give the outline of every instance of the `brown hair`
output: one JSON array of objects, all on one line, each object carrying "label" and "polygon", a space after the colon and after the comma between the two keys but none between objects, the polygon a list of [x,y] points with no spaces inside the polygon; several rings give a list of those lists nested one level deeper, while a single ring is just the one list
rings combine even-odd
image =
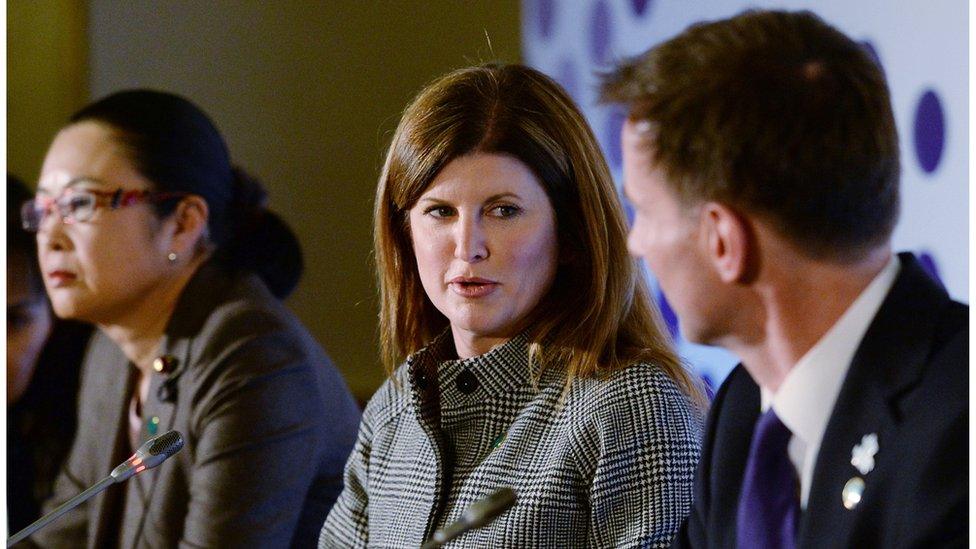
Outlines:
[{"label": "brown hair", "polygon": [[438,79],[424,89],[406,109],[393,138],[378,185],[375,207],[375,245],[381,301],[380,326],[383,360],[390,373],[408,355],[420,349],[449,325],[447,320],[432,304],[421,285],[409,234],[408,212],[441,169],[453,159],[476,152],[512,155],[531,169],[542,185],[555,211],[561,257],[570,258],[559,266],[552,286],[533,314],[535,319],[530,335],[532,360],[542,368],[555,366],[566,370],[568,380],[623,368],[640,360],[656,364],[697,400],[701,400],[698,381],[688,374],[674,353],[667,334],[649,300],[648,288],[636,261],[628,255],[625,242],[626,226],[617,192],[593,134],[572,100],[554,81],[536,70],[518,65],[486,65],[454,71]]},{"label": "brown hair", "polygon": [[652,130],[649,142],[673,189],[687,206],[714,199],[763,217],[813,258],[846,260],[887,241],[898,217],[899,145],[884,73],[865,48],[809,12],[748,11],[727,20],[694,25],[676,37],[621,65],[605,78],[602,94],[605,101],[628,104],[632,119],[650,121]]}]

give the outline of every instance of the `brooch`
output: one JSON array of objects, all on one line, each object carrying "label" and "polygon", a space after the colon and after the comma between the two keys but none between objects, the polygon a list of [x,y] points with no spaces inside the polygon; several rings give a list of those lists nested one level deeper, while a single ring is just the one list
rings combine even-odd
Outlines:
[{"label": "brooch", "polygon": [[851,464],[863,475],[870,473],[873,469],[875,465],[875,456],[879,449],[877,434],[872,433],[862,437],[861,442],[853,447],[852,451]]}]

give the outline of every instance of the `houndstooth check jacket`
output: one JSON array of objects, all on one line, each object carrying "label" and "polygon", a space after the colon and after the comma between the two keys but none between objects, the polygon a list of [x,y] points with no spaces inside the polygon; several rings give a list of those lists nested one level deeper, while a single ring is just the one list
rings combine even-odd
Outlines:
[{"label": "houndstooth check jacket", "polygon": [[512,487],[518,495],[518,503],[486,527],[462,535],[447,547],[667,547],[691,507],[693,474],[699,457],[702,416],[673,381],[654,365],[638,364],[600,379],[576,379],[560,405],[565,375],[551,369],[534,384],[531,380],[526,339],[521,335],[481,356],[463,360],[442,360],[454,348],[449,331],[409,358],[374,396],[366,408],[356,445],[345,469],[345,488],[323,526],[318,547],[419,547],[437,529],[458,519],[467,507],[502,486]]}]

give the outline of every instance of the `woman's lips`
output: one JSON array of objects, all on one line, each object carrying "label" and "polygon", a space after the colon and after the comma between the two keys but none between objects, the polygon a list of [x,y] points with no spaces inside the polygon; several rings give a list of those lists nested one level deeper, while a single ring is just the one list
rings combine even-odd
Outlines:
[{"label": "woman's lips", "polygon": [[73,282],[77,279],[77,275],[69,271],[58,270],[48,272],[47,277],[50,282],[50,285],[55,288],[61,287],[69,284]]},{"label": "woman's lips", "polygon": [[479,298],[487,296],[494,292],[498,288],[499,283],[487,279],[458,277],[451,280],[449,284],[452,291],[458,295],[467,298]]}]

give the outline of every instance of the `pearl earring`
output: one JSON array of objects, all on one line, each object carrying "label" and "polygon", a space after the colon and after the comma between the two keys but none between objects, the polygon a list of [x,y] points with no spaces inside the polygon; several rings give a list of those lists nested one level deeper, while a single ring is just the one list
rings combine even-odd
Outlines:
[{"label": "pearl earring", "polygon": [[167,258],[171,263],[176,261],[178,257],[176,253],[174,252],[170,252],[167,257]]}]

